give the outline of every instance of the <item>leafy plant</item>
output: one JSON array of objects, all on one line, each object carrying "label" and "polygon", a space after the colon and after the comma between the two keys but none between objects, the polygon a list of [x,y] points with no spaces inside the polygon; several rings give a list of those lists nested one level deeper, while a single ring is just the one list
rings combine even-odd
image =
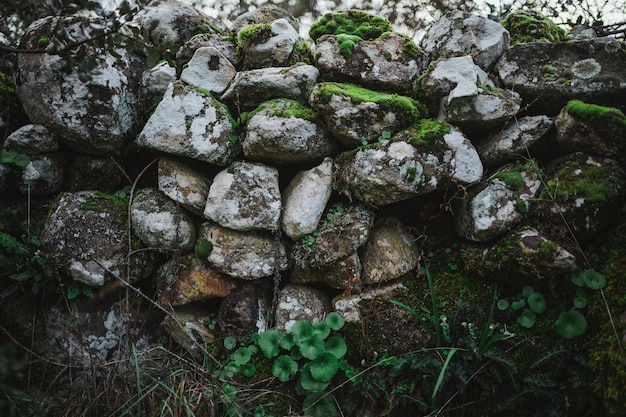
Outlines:
[{"label": "leafy plant", "polygon": [[30,160],[28,155],[11,150],[2,150],[0,154],[0,163],[5,164],[13,164],[20,167],[25,167],[29,164]]}]

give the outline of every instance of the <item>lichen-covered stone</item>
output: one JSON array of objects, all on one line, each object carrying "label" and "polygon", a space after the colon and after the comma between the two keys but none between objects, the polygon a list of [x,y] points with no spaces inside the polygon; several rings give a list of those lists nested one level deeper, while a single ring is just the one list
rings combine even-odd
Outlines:
[{"label": "lichen-covered stone", "polygon": [[530,42],[564,42],[570,39],[565,30],[557,25],[551,20],[535,10],[517,10],[508,14],[502,22],[502,26],[509,31],[511,39],[511,44]]},{"label": "lichen-covered stone", "polygon": [[623,102],[622,98],[626,90],[626,68],[621,64],[626,58],[626,49],[616,40],[608,38],[560,43],[522,43],[514,45],[506,51],[496,65],[495,70],[506,88],[513,89],[520,94],[526,103],[532,103],[533,111],[555,116],[569,100],[577,99],[603,105],[616,106]]},{"label": "lichen-covered stone", "polygon": [[411,234],[406,226],[395,218],[386,217],[378,220],[372,229],[367,242],[362,259],[363,266],[362,281],[364,285],[381,283],[401,277],[416,267],[420,257],[420,251],[416,243],[415,237]]},{"label": "lichen-covered stone", "polygon": [[278,298],[277,307],[274,315],[275,325],[276,329],[283,332],[289,332],[292,326],[300,320],[305,320],[314,323],[322,322],[331,309],[330,297],[322,291],[302,285],[298,285],[288,284],[278,292]]},{"label": "lichen-covered stone", "polygon": [[346,147],[352,149],[364,143],[376,142],[384,131],[392,134],[410,126],[427,115],[427,109],[423,104],[408,97],[393,94],[377,92],[354,85],[328,82],[319,84],[312,90],[310,100],[313,108],[323,120],[334,137]]},{"label": "lichen-covered stone", "polygon": [[465,238],[474,241],[482,242],[492,240],[510,230],[526,216],[530,208],[530,204],[534,199],[541,185],[538,169],[534,163],[504,167],[492,175],[488,180],[469,191],[469,195],[458,202],[454,211],[455,226],[458,233]]},{"label": "lichen-covered stone", "polygon": [[160,157],[158,164],[158,188],[167,196],[174,201],[178,202],[184,207],[198,214],[202,214],[204,210],[210,187],[212,181],[208,176],[203,174],[183,163],[167,157]]},{"label": "lichen-covered stone", "polygon": [[204,216],[222,226],[236,230],[278,230],[282,205],[279,184],[278,172],[275,168],[258,163],[237,161],[215,176],[211,185],[204,210]]},{"label": "lichen-covered stone", "polygon": [[146,246],[159,249],[175,249],[186,250],[191,248],[195,242],[195,229],[192,221],[186,212],[156,188],[144,188],[135,193],[130,210],[133,232]]},{"label": "lichen-covered stone", "polygon": [[66,159],[61,154],[50,154],[31,157],[27,166],[23,168],[19,185],[20,191],[25,194],[52,195],[61,191],[64,185],[64,179]]},{"label": "lichen-covered stone", "polygon": [[458,11],[453,11],[443,16],[436,22],[430,26],[421,42],[421,46],[432,62],[437,59],[471,55],[475,63],[485,71],[489,71],[501,55],[509,46],[510,41],[508,32],[498,23],[481,16]]},{"label": "lichen-covered stone", "polygon": [[357,293],[361,291],[362,287],[361,277],[362,273],[362,265],[358,254],[356,251],[347,256],[338,260],[318,268],[314,268],[306,265],[296,265],[291,269],[290,282],[297,284],[307,284],[323,282],[329,285],[330,287],[352,293]]},{"label": "lichen-covered stone", "polygon": [[374,213],[362,205],[337,203],[326,210],[325,216],[322,220],[317,230],[311,234],[303,237],[293,246],[292,257],[296,266],[303,268],[321,268],[353,253],[366,242],[374,219]]},{"label": "lichen-covered stone", "polygon": [[242,145],[243,153],[248,159],[281,165],[285,164],[306,163],[315,162],[334,153],[337,148],[337,144],[327,131],[322,122],[311,108],[306,107],[294,100],[282,99],[275,99],[261,104],[253,113],[247,124],[245,136]]},{"label": "lichen-covered stone", "polygon": [[381,206],[432,192],[452,180],[464,183],[471,183],[481,180],[483,168],[477,153],[470,141],[457,129],[445,123],[426,119],[386,141],[345,152],[336,158],[334,188],[342,193],[353,196],[367,203],[377,206]]},{"label": "lichen-covered stone", "polygon": [[227,87],[229,83],[235,76],[237,72],[234,66],[217,48],[211,47],[202,47],[197,50],[187,65],[182,71],[180,79],[187,84],[197,88],[203,89],[215,94],[221,94]]},{"label": "lichen-covered stone", "polygon": [[[16,85],[16,91],[31,122],[44,125],[66,145],[79,152],[98,155],[117,155],[123,152],[130,141],[132,132],[138,121],[138,96],[140,77],[146,65],[124,49],[115,50],[116,55],[91,43],[84,43],[86,54],[81,60],[99,71],[82,70],[79,66],[71,67],[68,74],[66,60],[59,55],[44,53],[20,54],[18,58],[19,69]],[[58,42],[83,42],[95,35],[91,25],[102,25],[103,21],[93,18],[68,16],[64,17],[48,17],[32,23],[22,40],[21,47],[27,49],[40,49],[39,41],[43,39],[48,46]]]},{"label": "lichen-covered stone", "polygon": [[57,138],[52,134],[49,131],[45,126],[36,124],[30,124],[21,127],[10,134],[6,139],[2,145],[2,150],[11,150],[29,155],[34,155],[48,153],[57,151],[59,146]]},{"label": "lichen-covered stone", "polygon": [[286,18],[280,18],[268,23],[251,24],[238,31],[237,36],[237,50],[242,59],[244,69],[249,69],[267,67],[289,66],[298,62],[292,58],[296,44],[300,39],[299,34]]},{"label": "lichen-covered stone", "polygon": [[281,223],[283,232],[292,239],[296,240],[315,231],[319,223],[332,191],[332,172],[333,162],[331,158],[325,158],[321,164],[306,171],[298,172],[283,193],[284,208]]},{"label": "lichen-covered stone", "polygon": [[235,286],[235,282],[209,266],[206,262],[202,261],[194,254],[189,254],[182,257],[171,259],[158,269],[156,277],[156,283],[159,299],[159,303],[162,307],[185,305],[195,301],[226,297]]},{"label": "lichen-covered stone", "polygon": [[243,13],[234,20],[232,24],[232,31],[236,34],[248,25],[270,23],[278,19],[286,19],[296,30],[300,29],[298,20],[287,11],[285,9],[271,5],[263,6],[251,11]]},{"label": "lichen-covered stone", "polygon": [[229,164],[238,152],[239,148],[233,126],[234,122],[226,106],[214,99],[210,94],[185,86],[180,83],[176,83],[169,86],[163,98],[137,138],[136,143],[140,146],[157,151],[169,153],[223,166]]},{"label": "lichen-covered stone", "polygon": [[111,274],[128,279],[142,278],[151,271],[151,256],[149,252],[141,252],[132,256],[131,277],[126,277],[126,263],[128,252],[127,209],[126,202],[115,197],[93,191],[82,191],[74,193],[63,193],[53,207],[42,229],[41,236],[42,250],[45,254],[56,256],[62,261],[62,265],[70,274],[74,280],[93,286],[101,286],[112,279]]},{"label": "lichen-covered stone", "polygon": [[289,265],[286,244],[276,237],[268,233],[258,232],[242,232],[224,228],[210,223],[204,223],[198,231],[198,240],[205,239],[211,243],[212,249],[207,259],[210,265],[221,272],[236,278],[247,280],[254,280],[265,277],[271,276],[278,271],[285,270]]},{"label": "lichen-covered stone", "polygon": [[236,75],[233,81],[221,97],[221,100],[231,102],[246,109],[256,107],[263,102],[277,98],[292,99],[304,104],[308,103],[310,92],[316,84],[319,74],[319,70],[311,65],[299,63],[290,67],[272,67],[240,72]]},{"label": "lichen-covered stone", "polygon": [[197,50],[204,47],[211,47],[216,49],[225,57],[229,60],[232,65],[239,68],[239,61],[236,55],[236,42],[232,37],[226,36],[226,32],[222,31],[221,33],[216,33],[212,32],[195,35],[184,44],[179,50],[176,55],[176,65],[178,69],[178,73],[180,73],[184,67],[192,58]]},{"label": "lichen-covered stone", "polygon": [[348,81],[379,89],[397,92],[403,94],[410,94],[412,90],[412,82],[417,76],[422,65],[422,54],[418,47],[409,38],[393,32],[388,32],[374,40],[358,40],[350,50],[342,49],[342,42],[344,35],[325,35],[319,38],[316,43],[316,64],[325,80]]},{"label": "lichen-covered stone", "polygon": [[476,146],[478,152],[483,163],[488,166],[496,166],[519,159],[520,157],[525,158],[528,156],[528,148],[544,137],[553,125],[552,119],[544,115],[538,116],[524,116],[511,121],[501,130],[491,136]]},{"label": "lichen-covered stone", "polygon": [[143,112],[150,114],[161,101],[169,85],[177,80],[175,67],[164,61],[143,72],[141,80],[140,94],[141,98],[140,106]]}]

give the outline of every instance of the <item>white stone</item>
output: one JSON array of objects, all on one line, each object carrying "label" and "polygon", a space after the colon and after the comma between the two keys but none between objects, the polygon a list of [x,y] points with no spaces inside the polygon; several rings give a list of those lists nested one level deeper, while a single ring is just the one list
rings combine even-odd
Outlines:
[{"label": "white stone", "polygon": [[237,72],[232,63],[215,47],[202,47],[196,50],[195,54],[181,73],[181,80],[186,83],[195,87],[205,89],[213,93],[219,94],[225,90],[229,83],[235,76]]}]

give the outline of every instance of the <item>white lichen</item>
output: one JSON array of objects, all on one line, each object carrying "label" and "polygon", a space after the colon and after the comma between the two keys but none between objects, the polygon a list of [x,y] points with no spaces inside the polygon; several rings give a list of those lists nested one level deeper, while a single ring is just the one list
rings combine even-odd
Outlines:
[{"label": "white lichen", "polygon": [[588,58],[577,62],[572,66],[572,74],[579,78],[586,79],[590,79],[594,77],[601,72],[601,66],[596,60],[592,58]]}]

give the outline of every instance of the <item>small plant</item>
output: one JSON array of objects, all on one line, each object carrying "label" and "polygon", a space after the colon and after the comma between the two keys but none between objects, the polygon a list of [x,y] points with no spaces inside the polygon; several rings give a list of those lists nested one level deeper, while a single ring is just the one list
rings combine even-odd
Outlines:
[{"label": "small plant", "polygon": [[3,150],[0,154],[0,163],[7,164],[13,164],[19,167],[25,167],[29,164],[30,160],[28,155],[11,150]]}]

